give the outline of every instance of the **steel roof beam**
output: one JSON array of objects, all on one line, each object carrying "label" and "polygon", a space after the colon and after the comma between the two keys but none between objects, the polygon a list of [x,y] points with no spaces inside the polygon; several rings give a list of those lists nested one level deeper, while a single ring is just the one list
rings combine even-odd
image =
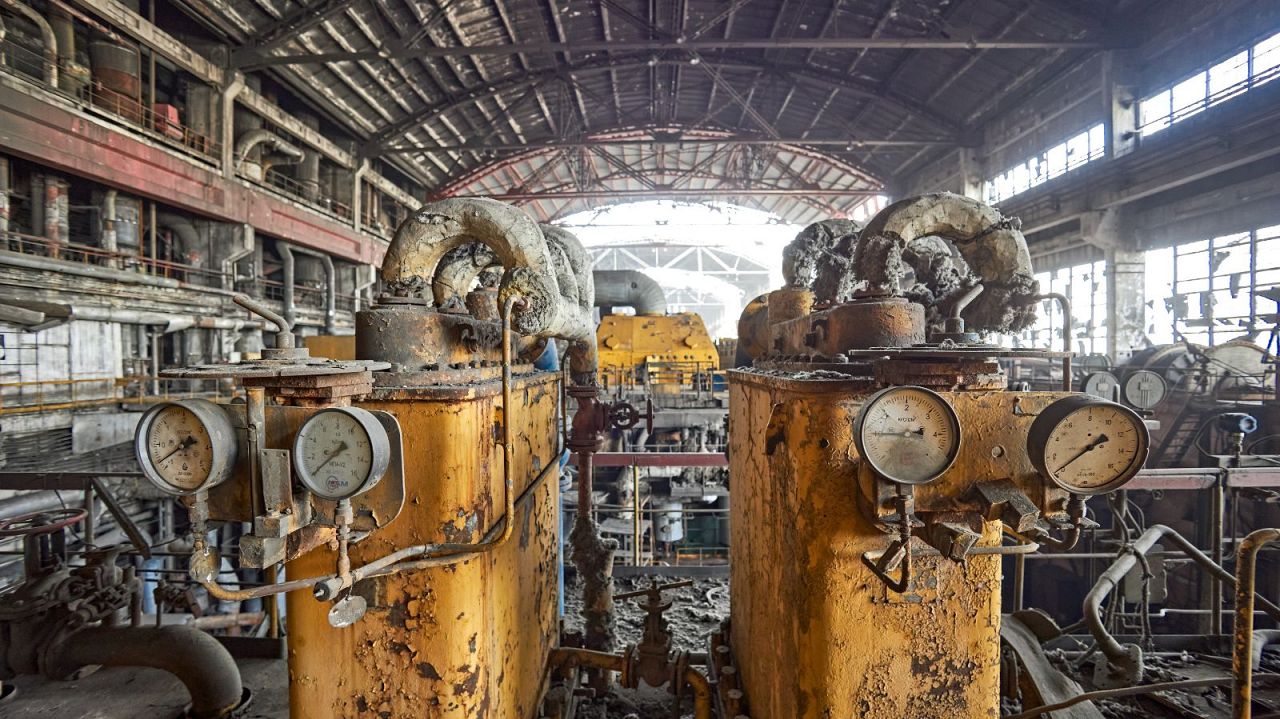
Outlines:
[{"label": "steel roof beam", "polygon": [[383,154],[482,152],[520,152],[547,149],[573,149],[594,147],[641,146],[733,145],[759,146],[782,145],[808,145],[816,147],[835,147],[851,150],[863,147],[957,147],[962,145],[957,140],[941,139],[826,138],[808,138],[735,136],[719,137],[660,137],[626,139],[593,138],[572,140],[557,140],[519,144],[471,142],[447,145],[413,145],[386,147]]},{"label": "steel roof beam", "polygon": [[718,187],[701,189],[674,189],[662,188],[651,190],[569,190],[545,192],[514,192],[486,195],[490,198],[507,202],[523,202],[586,199],[609,199],[621,202],[655,199],[750,197],[870,197],[882,194],[883,190],[867,189],[831,189],[754,187],[750,188],[729,188]]},{"label": "steel roof beam", "polygon": [[1100,41],[1088,40],[1002,39],[888,38],[841,38],[714,39],[685,41],[622,41],[544,42],[377,50],[356,52],[309,53],[273,56],[258,54],[256,50],[244,49],[257,55],[248,65],[259,67],[299,64],[401,58],[497,56],[544,53],[637,52],[690,51],[704,52],[732,50],[929,50],[952,51],[997,50],[1040,50],[1119,49]]},{"label": "steel roof beam", "polygon": [[[594,59],[567,66],[562,66],[535,73],[521,73],[446,98],[422,114],[409,116],[381,130],[371,141],[367,152],[372,155],[381,151],[381,146],[456,109],[489,99],[504,93],[518,91],[528,85],[543,82],[549,78],[650,68],[656,65],[674,63],[687,64],[687,60],[662,59],[657,61],[647,56],[624,58]],[[792,81],[805,81],[857,95],[889,102],[948,131],[958,133],[961,129],[958,124],[910,101],[863,84],[854,82],[844,75],[808,68],[783,65],[772,65],[735,58],[727,59],[703,56],[706,62],[715,64],[718,70],[765,70]]]}]

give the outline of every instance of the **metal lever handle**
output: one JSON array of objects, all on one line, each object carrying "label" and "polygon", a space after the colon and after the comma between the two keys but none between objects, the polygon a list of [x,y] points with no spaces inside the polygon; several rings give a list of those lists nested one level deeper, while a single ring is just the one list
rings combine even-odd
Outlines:
[{"label": "metal lever handle", "polygon": [[282,349],[294,349],[295,338],[292,332],[292,328],[285,318],[264,305],[245,294],[235,294],[232,299],[235,303],[248,311],[261,317],[267,321],[276,325],[276,347]]}]

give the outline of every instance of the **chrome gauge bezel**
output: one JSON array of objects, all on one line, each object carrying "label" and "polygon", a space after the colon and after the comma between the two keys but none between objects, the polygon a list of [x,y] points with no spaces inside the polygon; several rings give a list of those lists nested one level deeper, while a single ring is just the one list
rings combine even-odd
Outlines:
[{"label": "chrome gauge bezel", "polygon": [[[872,395],[861,408],[854,425],[854,443],[859,456],[877,476],[893,482],[909,485],[922,485],[934,481],[946,473],[955,463],[963,445],[963,434],[959,417],[954,408],[942,395],[925,387],[913,385],[904,385],[886,388]],[[945,466],[922,479],[897,476],[879,463],[868,453],[865,438],[867,422],[871,412],[883,402],[892,400],[894,396],[906,392],[920,393],[930,398],[942,410],[944,420],[949,424],[955,440],[947,452]]]},{"label": "chrome gauge bezel", "polygon": [[[323,499],[334,501],[352,498],[375,487],[386,473],[391,460],[391,440],[386,428],[371,412],[357,407],[333,407],[319,411],[307,419],[295,434],[292,450],[294,474],[307,491]],[[372,459],[369,472],[355,487],[349,487],[344,491],[335,491],[317,478],[305,464],[301,450],[302,444],[322,416],[331,413],[338,413],[351,417],[364,432],[365,440],[369,442]]]},{"label": "chrome gauge bezel", "polygon": [[[1133,479],[1144,466],[1150,450],[1150,434],[1144,421],[1134,410],[1122,404],[1101,399],[1090,395],[1080,394],[1061,398],[1039,412],[1033,421],[1027,435],[1027,452],[1033,466],[1040,475],[1060,488],[1073,494],[1088,496],[1106,494],[1117,490]],[[1111,480],[1096,487],[1085,487],[1073,484],[1055,475],[1047,466],[1048,443],[1057,428],[1078,412],[1106,406],[1124,416],[1137,433],[1138,443],[1134,456],[1124,470]]]},{"label": "chrome gauge bezel", "polygon": [[[188,496],[211,489],[227,480],[231,475],[237,459],[238,447],[235,430],[230,417],[219,405],[204,399],[185,399],[159,403],[148,409],[140,419],[134,435],[134,445],[135,455],[144,476],[161,491],[174,496]],[[154,464],[147,449],[155,421],[163,411],[172,407],[179,407],[192,413],[202,426],[210,439],[211,460],[209,473],[199,485],[193,488],[178,487],[167,480]]]}]

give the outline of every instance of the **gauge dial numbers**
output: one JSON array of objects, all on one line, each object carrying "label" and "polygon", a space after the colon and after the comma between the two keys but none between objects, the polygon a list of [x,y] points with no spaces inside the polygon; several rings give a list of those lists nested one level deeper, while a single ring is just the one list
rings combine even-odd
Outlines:
[{"label": "gauge dial numbers", "polygon": [[325,409],[310,417],[296,433],[293,451],[294,468],[298,478],[307,489],[321,498],[332,500],[347,499],[370,489],[379,481],[388,468],[390,456],[390,440],[386,430],[372,413],[354,406]]},{"label": "gauge dial numbers", "polygon": [[1126,406],[1084,395],[1078,395],[1056,401],[1035,417],[1028,435],[1028,452],[1037,470],[1059,487],[1075,494],[1092,495],[1114,491],[1133,478],[1144,464],[1149,450],[1149,432],[1140,417]]},{"label": "gauge dial numbers", "polygon": [[186,400],[156,405],[143,415],[135,435],[135,453],[145,476],[161,490],[173,495],[189,495],[219,484],[228,477],[235,462],[237,448],[233,428],[227,415],[216,405],[205,400]]},{"label": "gauge dial numbers", "polygon": [[914,386],[899,386],[880,391],[871,397],[861,410],[855,425],[855,442],[859,454],[877,474],[891,481],[913,485],[930,482],[942,475],[954,462],[959,452],[961,441],[960,423],[955,411],[942,396],[926,388]]}]

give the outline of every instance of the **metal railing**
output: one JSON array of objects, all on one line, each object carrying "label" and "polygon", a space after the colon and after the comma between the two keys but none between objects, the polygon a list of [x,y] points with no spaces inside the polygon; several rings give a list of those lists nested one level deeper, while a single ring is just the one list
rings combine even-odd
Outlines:
[{"label": "metal railing", "polygon": [[0,416],[77,409],[107,405],[149,404],[176,399],[199,397],[209,399],[231,398],[237,394],[224,383],[216,380],[172,380],[146,375],[121,377],[107,376],[40,380],[0,383]]}]

